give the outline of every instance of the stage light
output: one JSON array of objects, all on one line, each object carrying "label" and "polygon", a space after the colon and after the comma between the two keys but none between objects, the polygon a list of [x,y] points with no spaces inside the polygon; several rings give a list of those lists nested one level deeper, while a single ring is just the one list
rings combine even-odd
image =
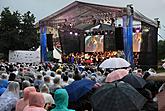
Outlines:
[{"label": "stage light", "polygon": [[79,33],[75,33],[75,36],[79,35],[77,34]]},{"label": "stage light", "polygon": [[71,36],[73,33],[74,32],[70,32]]},{"label": "stage light", "polygon": [[58,25],[57,28],[58,29],[61,27]]},{"label": "stage light", "polygon": [[139,33],[140,32],[140,28],[136,28],[136,33]]},{"label": "stage light", "polygon": [[105,35],[109,34],[107,33],[109,32],[105,32]]}]

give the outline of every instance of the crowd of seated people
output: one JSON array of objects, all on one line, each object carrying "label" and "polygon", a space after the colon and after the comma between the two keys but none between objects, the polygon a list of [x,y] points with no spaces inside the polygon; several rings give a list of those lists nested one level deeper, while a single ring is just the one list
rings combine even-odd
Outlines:
[{"label": "crowd of seated people", "polygon": [[[70,64],[64,63],[53,63],[31,64],[11,63],[7,63],[2,62],[0,65],[0,111],[51,111],[69,111],[70,109],[78,111],[83,111],[85,110],[92,111],[92,107],[90,101],[90,96],[98,90],[101,86],[105,84],[106,76],[113,70],[105,70],[98,68],[94,66],[93,67],[85,66],[83,70],[79,70],[78,65],[74,63]],[[144,71],[139,68],[130,70],[130,73],[134,74],[141,78],[142,78],[146,81],[146,85],[143,89],[137,90],[148,100],[141,111],[157,111],[158,109],[159,98],[160,98],[159,92],[163,92],[165,92],[163,85],[160,90],[159,89],[163,82],[156,82],[152,80],[146,79],[152,74],[148,71]],[[91,91],[82,96],[78,101],[69,101],[69,95],[65,87],[71,84],[76,81],[86,79],[96,82]],[[108,53],[101,53],[100,57],[109,57]],[[85,56],[84,54],[80,56]],[[162,94],[164,94],[165,97],[165,93]]]}]

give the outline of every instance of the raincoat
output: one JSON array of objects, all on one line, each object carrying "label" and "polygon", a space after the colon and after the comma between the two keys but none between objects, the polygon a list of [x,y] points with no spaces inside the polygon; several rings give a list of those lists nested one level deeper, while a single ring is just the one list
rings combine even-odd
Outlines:
[{"label": "raincoat", "polygon": [[55,101],[56,107],[50,111],[74,111],[76,110],[71,110],[67,108],[68,106],[68,101],[69,97],[67,91],[64,89],[57,89],[55,92]]}]

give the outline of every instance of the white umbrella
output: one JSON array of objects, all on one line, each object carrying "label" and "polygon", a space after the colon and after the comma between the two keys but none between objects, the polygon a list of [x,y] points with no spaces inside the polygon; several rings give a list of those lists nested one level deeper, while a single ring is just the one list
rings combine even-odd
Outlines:
[{"label": "white umbrella", "polygon": [[165,62],[162,66],[165,70]]},{"label": "white umbrella", "polygon": [[112,68],[110,69],[118,68],[129,67],[130,65],[131,64],[124,59],[122,58],[110,58],[105,60],[100,64],[100,66],[98,67],[103,68]]}]

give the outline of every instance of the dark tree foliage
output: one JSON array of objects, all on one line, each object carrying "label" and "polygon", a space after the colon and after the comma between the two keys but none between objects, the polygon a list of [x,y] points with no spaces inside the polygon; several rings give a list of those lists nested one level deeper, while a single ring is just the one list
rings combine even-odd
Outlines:
[{"label": "dark tree foliage", "polygon": [[161,59],[165,59],[165,40],[163,41],[164,40],[160,40],[158,43],[158,58],[159,62]]},{"label": "dark tree foliage", "polygon": [[37,30],[36,30],[34,25],[35,21],[35,18],[33,14],[29,11],[26,13],[22,15],[17,11],[13,12],[10,11],[9,8],[3,8],[5,9],[1,12],[0,19],[0,53],[4,53],[6,57],[7,55],[8,57],[8,51],[11,50],[28,50],[33,48],[37,48],[39,44],[39,38],[37,35]]}]

